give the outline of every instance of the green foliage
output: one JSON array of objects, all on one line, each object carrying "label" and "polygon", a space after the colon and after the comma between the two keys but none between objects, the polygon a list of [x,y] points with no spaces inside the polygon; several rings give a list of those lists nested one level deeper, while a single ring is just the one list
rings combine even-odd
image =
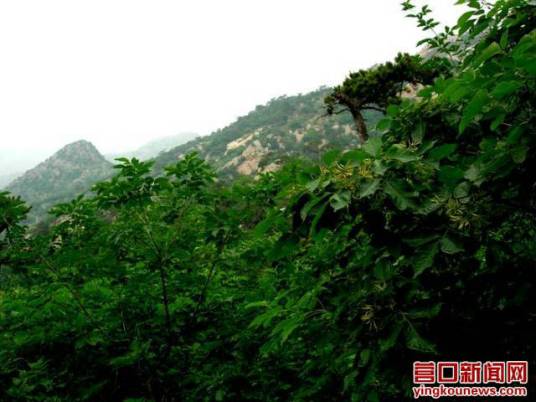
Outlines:
[{"label": "green foliage", "polygon": [[29,211],[29,209],[19,197],[15,197],[6,192],[0,192],[0,235],[7,231],[16,227],[21,221],[25,219],[26,215]]},{"label": "green foliage", "polygon": [[[29,237],[20,225],[27,210],[18,199],[0,193],[1,240],[0,335],[0,399],[12,401],[82,401],[86,400],[151,401],[410,401],[411,363],[416,360],[526,360],[535,365],[536,304],[535,135],[534,7],[529,1],[500,1],[484,10],[477,1],[466,2],[474,12],[463,16],[453,31],[464,38],[449,48],[441,38],[426,43],[439,46],[450,69],[410,99],[395,99],[378,126],[383,133],[346,152],[327,151],[320,161],[290,160],[279,171],[222,185],[208,164],[192,153],[167,168],[165,176],[154,176],[151,163],[120,159],[115,177],[94,186],[94,198],[81,197],[53,208],[56,221],[48,231]],[[424,11],[414,15],[430,30],[437,28]],[[5,239],[17,227],[18,235]]]},{"label": "green foliage", "polygon": [[[404,90],[408,85],[429,84],[441,73],[445,71],[445,63],[434,59],[425,62],[418,56],[411,56],[407,54],[398,54],[393,63],[389,62],[374,67],[370,69],[362,70],[350,74],[343,84],[334,88],[332,92],[325,98],[325,104],[329,115],[337,114],[346,110],[350,112],[354,119],[361,143],[369,137],[363,114],[364,110],[377,110],[384,111],[389,104],[397,103]],[[343,107],[337,112],[336,107]]]}]

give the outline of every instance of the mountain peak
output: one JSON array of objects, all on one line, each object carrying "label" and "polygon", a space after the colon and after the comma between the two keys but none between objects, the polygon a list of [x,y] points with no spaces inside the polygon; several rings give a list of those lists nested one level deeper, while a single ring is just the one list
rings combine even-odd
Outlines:
[{"label": "mountain peak", "polygon": [[57,158],[63,159],[66,158],[72,160],[73,162],[77,161],[81,163],[94,162],[105,161],[105,159],[102,155],[92,143],[86,140],[80,140],[66,145],[58,151],[51,157],[47,161]]},{"label": "mountain peak", "polygon": [[80,140],[65,146],[50,157],[12,182],[6,189],[11,192],[22,197],[32,208],[30,219],[35,219],[43,215],[52,206],[58,203],[68,201],[76,195],[87,191],[96,182],[110,177],[112,173],[112,166],[90,141]]}]

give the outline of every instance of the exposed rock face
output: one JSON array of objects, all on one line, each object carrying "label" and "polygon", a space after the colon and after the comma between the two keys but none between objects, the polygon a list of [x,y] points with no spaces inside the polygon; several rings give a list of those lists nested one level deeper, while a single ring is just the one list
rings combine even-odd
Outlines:
[{"label": "exposed rock face", "polygon": [[112,164],[106,160],[90,142],[82,140],[66,146],[47,159],[12,182],[6,189],[14,194],[20,195],[32,208],[29,219],[34,222],[44,215],[50,207],[60,202],[68,201],[77,195],[90,189],[91,185],[110,176],[112,172]]},{"label": "exposed rock face", "polygon": [[[239,118],[236,122],[208,136],[202,137],[160,155],[156,160],[155,167],[157,171],[162,171],[164,166],[174,163],[184,155],[195,150],[201,157],[213,165],[222,177],[233,177],[239,175],[247,175],[254,176],[278,169],[285,158],[298,156],[316,159],[327,150],[332,148],[345,149],[357,146],[358,139],[350,113],[327,117],[325,111],[324,98],[330,92],[330,88],[323,88],[308,94],[274,99],[264,106],[259,106],[247,115]],[[365,116],[371,132],[380,116],[376,111]]]}]

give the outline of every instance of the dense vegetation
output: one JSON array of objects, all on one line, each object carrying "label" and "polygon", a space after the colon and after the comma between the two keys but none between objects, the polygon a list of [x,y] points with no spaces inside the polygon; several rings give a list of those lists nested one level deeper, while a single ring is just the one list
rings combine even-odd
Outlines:
[{"label": "dense vegetation", "polygon": [[[192,153],[166,168],[164,176],[151,175],[151,163],[122,159],[114,179],[95,185],[93,198],[82,197],[52,209],[58,220],[49,232],[31,237],[20,223],[28,210],[19,199],[3,192],[0,196],[0,399],[10,401],[144,401],[397,401],[410,399],[411,363],[418,359],[529,360],[532,367],[536,362],[536,276],[535,116],[536,54],[535,7],[531,1],[507,0],[489,3],[467,0],[468,10],[453,29],[447,29],[426,42],[448,65],[448,70],[420,90],[418,98],[398,100],[386,108],[388,114],[377,126],[384,134],[370,138],[361,146],[342,153],[328,151],[320,162],[290,160],[280,171],[223,185],[208,164]],[[426,8],[415,13],[409,0],[404,6],[428,32],[436,27]]]}]

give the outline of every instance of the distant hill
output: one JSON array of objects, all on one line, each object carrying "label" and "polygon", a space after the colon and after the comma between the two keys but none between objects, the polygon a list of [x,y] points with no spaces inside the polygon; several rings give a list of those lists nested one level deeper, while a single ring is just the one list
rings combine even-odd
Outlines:
[{"label": "distant hill", "polygon": [[[136,151],[116,156],[136,157],[141,160],[155,158],[155,173],[161,173],[164,167],[174,163],[187,153],[196,151],[213,166],[222,178],[231,178],[241,175],[253,175],[275,170],[289,157],[299,156],[315,159],[330,149],[346,149],[358,146],[358,140],[350,113],[345,113],[329,117],[325,115],[324,100],[330,89],[323,88],[307,94],[273,99],[265,105],[259,106],[245,116],[238,118],[234,123],[207,136],[195,138],[181,145],[173,147],[177,141],[183,142],[185,134],[152,141]],[[66,146],[49,158],[13,181],[5,189],[20,196],[33,207],[29,217],[30,224],[39,221],[51,207],[58,203],[67,201],[90,189],[93,184],[113,175],[113,165],[88,141],[79,141]],[[373,136],[373,126],[381,116],[375,111],[365,115]]]},{"label": "distant hill", "polygon": [[[252,111],[228,126],[207,136],[201,137],[162,153],[155,160],[155,169],[160,172],[164,166],[174,163],[184,155],[195,150],[216,168],[223,177],[233,177],[239,175],[253,175],[277,169],[286,158],[298,155],[315,159],[328,150],[333,148],[344,149],[357,146],[358,141],[350,114],[346,113],[328,117],[325,112],[324,99],[329,92],[330,88],[323,88],[307,94],[273,99],[264,106],[258,106]],[[367,122],[372,129],[381,116],[378,112],[372,112],[366,115]]]},{"label": "distant hill", "polygon": [[90,142],[83,140],[67,145],[52,156],[19,177],[6,187],[8,191],[21,196],[32,208],[29,217],[30,223],[34,223],[44,216],[51,207],[58,203],[68,201],[77,195],[86,191],[96,182],[110,177],[112,173],[112,164],[106,160]]},{"label": "distant hill", "polygon": [[183,144],[196,138],[198,134],[189,132],[185,132],[176,135],[158,138],[147,143],[133,151],[105,155],[106,159],[114,163],[114,159],[119,157],[136,158],[142,160],[146,160],[151,159],[157,156],[162,152],[164,152]]}]

